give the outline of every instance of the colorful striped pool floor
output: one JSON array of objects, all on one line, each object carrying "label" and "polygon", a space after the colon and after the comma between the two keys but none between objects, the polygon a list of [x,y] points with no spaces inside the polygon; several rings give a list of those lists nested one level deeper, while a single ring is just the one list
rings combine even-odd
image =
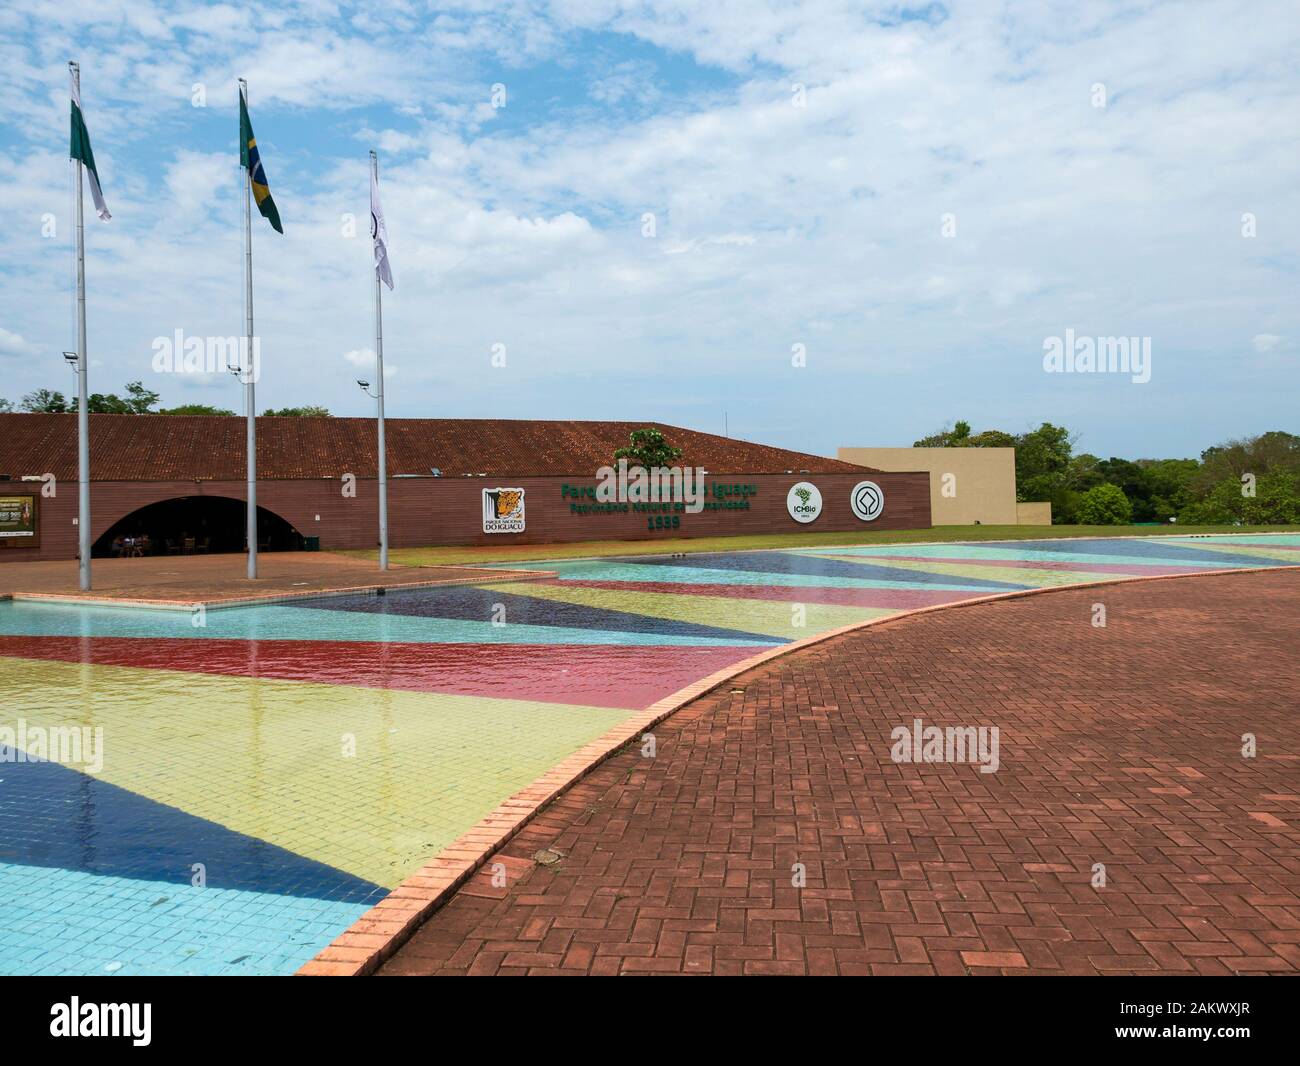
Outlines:
[{"label": "colorful striped pool floor", "polygon": [[12,974],[179,973],[291,973],[430,857],[510,795],[635,712],[703,677],[786,642],[900,611],[1021,589],[1127,577],[1300,563],[1300,534],[1233,538],[1164,538],[854,547],[535,564],[556,578],[210,611],[199,627],[188,614],[22,602],[0,602],[0,672],[10,712],[0,720],[0,972]]}]

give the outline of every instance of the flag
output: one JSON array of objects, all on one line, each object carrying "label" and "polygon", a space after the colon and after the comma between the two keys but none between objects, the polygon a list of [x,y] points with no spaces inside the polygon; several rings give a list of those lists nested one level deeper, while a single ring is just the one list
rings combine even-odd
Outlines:
[{"label": "flag", "polygon": [[91,146],[90,139],[82,112],[78,78],[74,77],[72,83],[70,157],[81,162],[87,171],[92,197],[99,218],[104,221],[110,220],[111,215],[107,208],[103,197]]},{"label": "flag", "polygon": [[374,246],[376,276],[385,283],[391,291],[394,287],[387,249],[387,235],[384,217],[379,198],[377,175],[372,166],[370,189],[371,219],[371,234]]},{"label": "flag", "polygon": [[277,208],[271,196],[251,125],[242,89],[240,95],[240,162],[247,172],[254,199],[260,212],[271,224],[276,231],[284,234]]}]

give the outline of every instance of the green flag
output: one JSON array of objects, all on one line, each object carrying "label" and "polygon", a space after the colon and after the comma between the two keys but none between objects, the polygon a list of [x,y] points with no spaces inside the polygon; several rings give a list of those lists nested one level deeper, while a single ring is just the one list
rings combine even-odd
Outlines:
[{"label": "green flag", "polygon": [[247,172],[254,199],[260,212],[271,224],[277,232],[283,233],[278,210],[270,193],[252,129],[242,88],[240,94],[240,162]]},{"label": "green flag", "polygon": [[93,200],[99,218],[107,222],[111,217],[104,200],[92,151],[89,135],[82,112],[78,77],[73,77],[72,84],[70,158],[82,162],[87,172]]}]

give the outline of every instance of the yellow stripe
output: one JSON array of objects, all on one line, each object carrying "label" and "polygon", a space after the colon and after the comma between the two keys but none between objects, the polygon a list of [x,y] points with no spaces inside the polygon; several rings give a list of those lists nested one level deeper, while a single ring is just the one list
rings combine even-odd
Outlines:
[{"label": "yellow stripe", "polygon": [[685,594],[580,588],[569,587],[562,582],[554,585],[528,584],[486,585],[480,587],[494,591],[719,628],[744,633],[752,633],[792,640],[807,637],[823,631],[864,620],[896,613],[894,609],[854,607],[801,602],[798,588],[788,588],[789,598],[783,602]]},{"label": "yellow stripe", "polygon": [[896,559],[886,556],[843,556],[817,553],[814,558],[829,559],[866,566],[889,568],[900,571],[897,580],[909,580],[902,571],[926,573],[958,579],[978,579],[1035,586],[1069,585],[1126,576],[1141,576],[1147,568],[1137,562],[1123,573],[1090,571],[1046,570],[1016,567],[1009,563],[1005,566],[955,563],[938,558],[922,562]]},{"label": "yellow stripe", "polygon": [[[99,779],[385,886],[393,886],[503,801],[579,748],[632,714],[630,710],[363,688],[359,687],[0,657],[0,685],[31,726],[103,726],[104,766]],[[345,737],[355,736],[355,757],[344,756]]]}]

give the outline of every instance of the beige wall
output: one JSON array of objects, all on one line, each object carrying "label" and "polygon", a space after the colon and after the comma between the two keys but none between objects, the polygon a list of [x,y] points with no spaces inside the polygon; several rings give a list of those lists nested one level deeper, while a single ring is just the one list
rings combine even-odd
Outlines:
[{"label": "beige wall", "polygon": [[1051,502],[1022,502],[1017,504],[1017,525],[1052,525]]},{"label": "beige wall", "polygon": [[1016,498],[1014,448],[882,448],[840,447],[838,459],[887,471],[926,471],[930,473],[931,510],[933,525],[999,524],[1012,525],[1019,523]]}]

